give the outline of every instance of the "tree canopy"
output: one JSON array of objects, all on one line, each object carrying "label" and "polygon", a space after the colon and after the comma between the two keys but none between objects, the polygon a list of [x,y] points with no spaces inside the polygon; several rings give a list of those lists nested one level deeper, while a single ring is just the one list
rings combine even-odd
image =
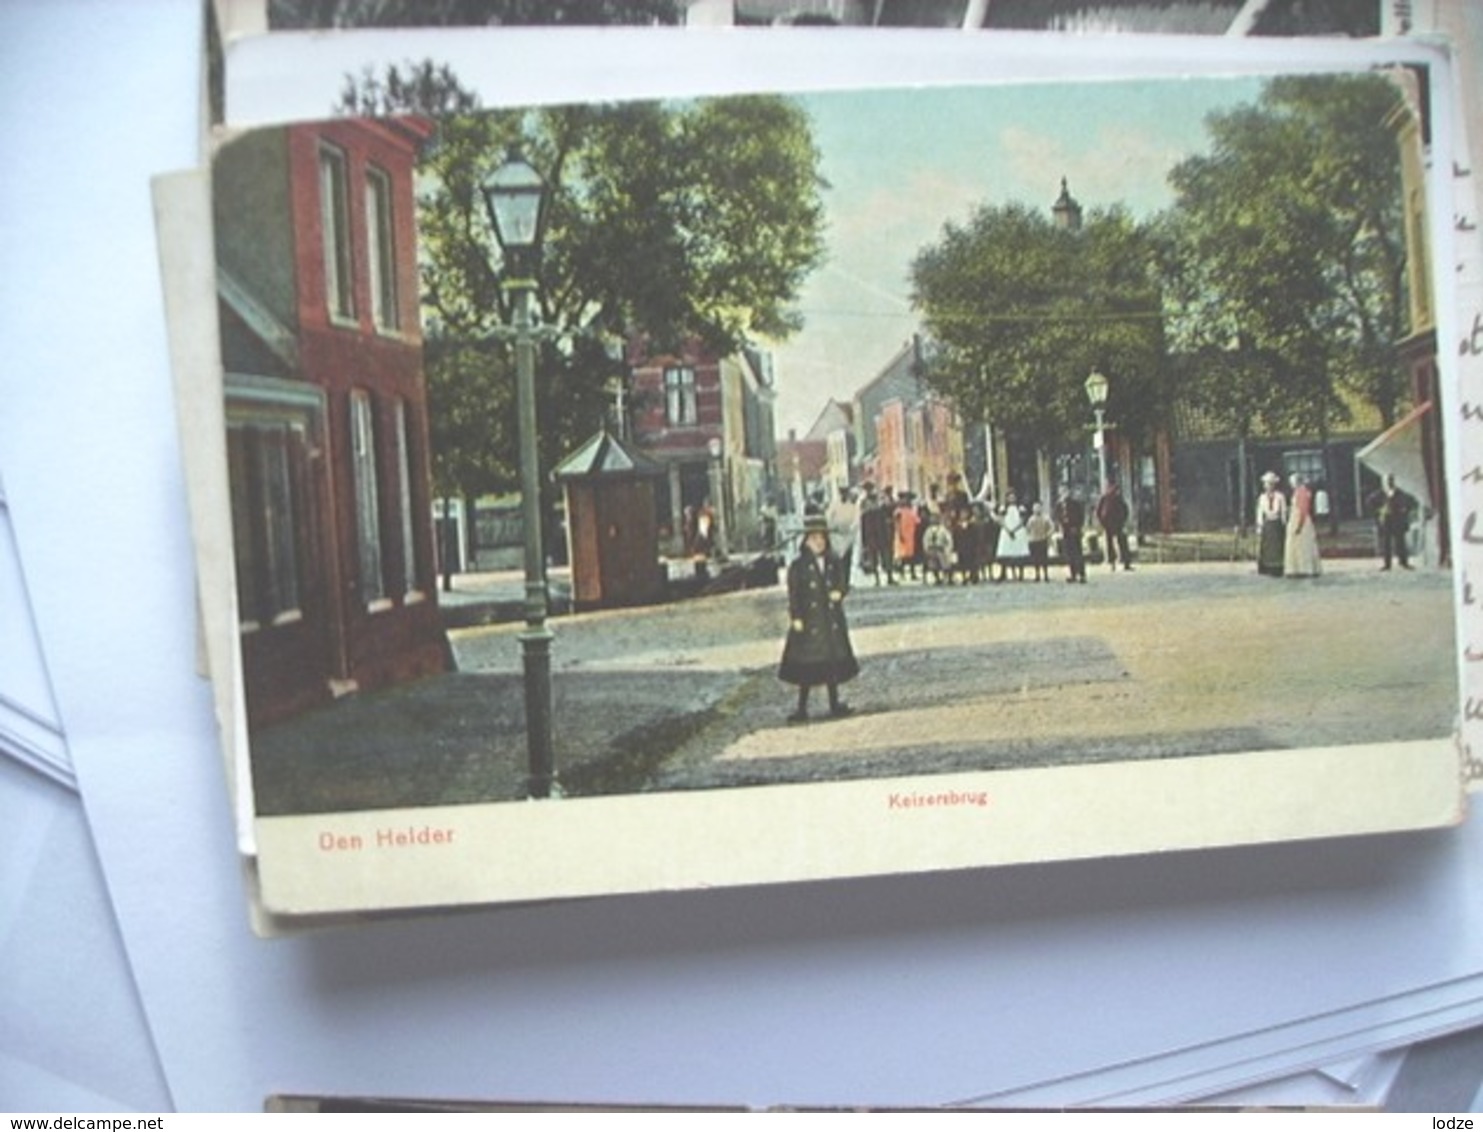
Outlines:
[{"label": "tree canopy", "polygon": [[965,224],[947,224],[939,241],[921,250],[912,265],[913,297],[937,346],[924,376],[971,417],[996,422],[1051,448],[1075,442],[1088,413],[1081,385],[1093,367],[1108,375],[1113,393],[1109,414],[1126,434],[1145,433],[1181,397],[1236,438],[1264,430],[1326,436],[1357,398],[1368,402],[1388,424],[1404,406],[1408,388],[1393,347],[1407,332],[1406,261],[1397,141],[1389,120],[1401,100],[1397,86],[1382,75],[1281,76],[1268,82],[1257,102],[1208,117],[1209,151],[1179,163],[1168,175],[1177,203],[1163,215],[1141,224],[1117,208],[1091,213],[1082,227],[1055,223],[1046,210],[1015,203],[980,207]]},{"label": "tree canopy", "polygon": [[[431,113],[439,130],[420,162],[418,214],[429,388],[435,442],[457,403],[504,405],[509,399],[478,392],[488,380],[469,369],[508,314],[500,286],[499,254],[479,186],[510,152],[518,151],[547,179],[549,194],[538,299],[539,321],[558,336],[542,350],[540,368],[542,459],[547,466],[599,424],[607,401],[602,388],[616,368],[602,345],[640,336],[661,347],[696,338],[719,353],[734,351],[758,335],[780,340],[802,325],[794,303],[801,284],[823,257],[823,205],[819,158],[805,113],[783,97],[753,96],[670,103],[640,102],[483,111],[447,70],[427,63],[349,80],[340,110],[356,114]],[[474,493],[505,487],[515,479],[514,415],[508,412],[486,438],[482,459],[450,468],[435,451],[435,473],[444,487]],[[511,364],[500,350],[498,382],[509,383]]]},{"label": "tree canopy", "polygon": [[1083,384],[1095,368],[1111,379],[1109,414],[1127,432],[1147,431],[1163,401],[1164,361],[1160,290],[1151,243],[1143,228],[1121,210],[1093,211],[1079,228],[1058,226],[1044,211],[1013,203],[979,208],[965,225],[947,224],[939,241],[920,252],[911,266],[913,296],[935,345],[924,376],[933,387],[953,398],[967,417],[1002,424],[1046,447],[1064,446],[1083,434],[1089,411]]},{"label": "tree canopy", "polygon": [[1281,377],[1260,411],[1270,425],[1317,434],[1345,418],[1345,391],[1369,401],[1387,424],[1395,419],[1407,390],[1392,348],[1408,329],[1398,146],[1387,119],[1400,102],[1397,87],[1379,75],[1285,76],[1269,82],[1257,104],[1210,116],[1211,151],[1181,162],[1169,175],[1178,200],[1168,219],[1165,265],[1171,298],[1171,335],[1182,349],[1199,353],[1239,344],[1250,360],[1260,354],[1268,364],[1242,370],[1270,385],[1273,372]]}]

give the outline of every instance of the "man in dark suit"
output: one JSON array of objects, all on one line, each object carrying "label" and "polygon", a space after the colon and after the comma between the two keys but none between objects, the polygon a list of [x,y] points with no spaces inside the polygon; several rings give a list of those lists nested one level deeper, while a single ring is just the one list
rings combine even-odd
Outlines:
[{"label": "man in dark suit", "polygon": [[895,504],[888,487],[883,495],[877,493],[873,483],[866,481],[862,486],[864,494],[860,503],[861,559],[862,568],[879,586],[883,572],[888,583],[894,582],[893,540],[894,530],[892,519]]},{"label": "man in dark suit", "polygon": [[1068,583],[1087,583],[1083,539],[1086,515],[1085,505],[1070,487],[1062,487],[1055,511],[1055,521],[1061,532],[1062,554],[1068,570]]},{"label": "man in dark suit", "polygon": [[1369,506],[1375,516],[1383,561],[1382,570],[1391,570],[1393,559],[1398,561],[1401,569],[1410,570],[1407,541],[1412,519],[1418,507],[1417,499],[1396,485],[1394,475],[1386,474],[1382,488],[1369,497]]},{"label": "man in dark suit", "polygon": [[1116,481],[1109,481],[1096,506],[1096,519],[1103,529],[1106,542],[1109,567],[1115,571],[1120,559],[1124,570],[1133,570],[1126,528],[1131,513]]}]

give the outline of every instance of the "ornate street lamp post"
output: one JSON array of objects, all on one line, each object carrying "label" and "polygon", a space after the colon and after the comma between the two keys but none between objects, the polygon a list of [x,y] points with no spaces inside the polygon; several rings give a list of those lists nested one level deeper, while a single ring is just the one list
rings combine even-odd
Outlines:
[{"label": "ornate street lamp post", "polygon": [[525,580],[525,630],[519,634],[523,663],[530,798],[550,797],[555,778],[552,736],[551,651],[552,634],[546,624],[548,597],[542,534],[542,510],[534,378],[536,333],[532,313],[547,187],[534,168],[514,152],[481,186],[488,212],[503,255],[502,288],[511,296],[510,332],[515,344]]},{"label": "ornate street lamp post", "polygon": [[1100,371],[1094,370],[1087,379],[1084,386],[1086,394],[1094,413],[1095,419],[1093,446],[1097,453],[1099,478],[1097,488],[1099,495],[1106,487],[1108,478],[1105,436],[1105,411],[1109,390],[1109,381]]},{"label": "ornate street lamp post", "polygon": [[713,548],[716,558],[725,559],[728,555],[728,543],[727,500],[725,488],[724,445],[721,438],[713,436],[708,439],[707,446],[709,457],[711,503],[714,514]]}]

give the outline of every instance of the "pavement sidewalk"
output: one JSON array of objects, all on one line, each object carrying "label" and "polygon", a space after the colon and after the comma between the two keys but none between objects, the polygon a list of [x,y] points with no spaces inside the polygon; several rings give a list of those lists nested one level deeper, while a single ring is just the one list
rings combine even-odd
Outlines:
[{"label": "pavement sidewalk", "polygon": [[[469,572],[452,575],[450,588],[444,588],[440,579],[438,601],[445,627],[450,629],[522,619],[525,585],[523,568]],[[569,612],[571,600],[571,573],[568,567],[551,567],[547,574],[550,611],[554,616]]]},{"label": "pavement sidewalk", "polygon": [[[1330,562],[1318,580],[1259,579],[1248,564],[1148,565],[1131,573],[1095,571],[1088,586],[1031,583],[858,588],[847,601],[862,676],[846,689],[856,715],[789,728],[790,692],[774,671],[787,612],[780,586],[649,607],[580,614],[558,619],[553,683],[559,777],[570,795],[1149,758],[1447,735],[1457,711],[1450,573],[1434,570],[1380,573],[1372,559]],[[460,629],[449,634],[461,671],[354,698],[253,735],[253,758],[260,814],[505,801],[524,795],[525,751],[519,624]]]}]

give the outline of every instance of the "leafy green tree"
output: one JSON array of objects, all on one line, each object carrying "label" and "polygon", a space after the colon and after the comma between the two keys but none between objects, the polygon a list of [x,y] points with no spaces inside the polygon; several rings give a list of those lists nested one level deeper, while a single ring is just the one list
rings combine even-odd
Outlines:
[{"label": "leafy green tree", "polygon": [[[1211,152],[1182,162],[1169,175],[1178,200],[1165,232],[1173,333],[1182,350],[1204,352],[1239,340],[1272,364],[1240,369],[1259,384],[1234,398],[1256,404],[1270,393],[1259,412],[1267,425],[1322,436],[1347,416],[1346,392],[1361,396],[1390,424],[1407,396],[1404,377],[1393,356],[1393,346],[1406,332],[1405,258],[1397,145],[1386,120],[1399,102],[1398,90],[1382,76],[1288,76],[1270,81],[1257,104],[1210,116]],[[1274,372],[1282,377],[1277,389],[1263,388]]]},{"label": "leafy green tree", "polygon": [[1044,211],[1013,203],[979,208],[965,225],[947,224],[939,241],[919,252],[912,265],[913,299],[936,346],[924,375],[930,384],[953,399],[969,419],[981,419],[1010,430],[1049,450],[1080,445],[1089,415],[1083,384],[1095,368],[1111,379],[1110,417],[1126,435],[1147,437],[1162,411],[1165,379],[1161,300],[1153,244],[1145,230],[1121,210],[1093,211],[1079,229],[1059,227]]},{"label": "leafy green tree", "polygon": [[[662,347],[695,335],[718,352],[730,352],[758,334],[782,338],[800,324],[792,303],[803,280],[822,257],[822,209],[816,152],[801,112],[778,98],[735,98],[673,107],[644,103],[457,115],[443,120],[438,141],[424,164],[425,188],[419,204],[425,306],[431,328],[455,339],[485,339],[507,321],[493,237],[478,186],[510,149],[518,149],[549,179],[551,194],[538,299],[540,322],[561,334],[542,353],[542,436],[549,444],[548,461],[597,426],[604,402],[601,389],[614,367],[597,343],[641,334]],[[513,445],[496,436],[494,446],[513,451]]]},{"label": "leafy green tree", "polygon": [[[806,276],[823,258],[823,188],[818,156],[804,112],[784,98],[758,96],[675,103],[645,102],[484,111],[448,70],[428,62],[348,79],[339,110],[359,114],[425,113],[437,120],[438,132],[420,160],[418,215],[434,468],[445,490],[467,495],[513,487],[517,480],[511,351],[488,347],[508,319],[498,249],[479,186],[511,151],[519,151],[548,180],[549,198],[538,296],[538,321],[548,332],[537,361],[542,466],[549,467],[599,425],[609,402],[604,387],[617,371],[609,348],[638,336],[661,348],[695,337],[722,354],[735,350],[759,334],[781,340],[802,324],[793,303]],[[482,436],[477,425],[480,405],[485,407]]]},{"label": "leafy green tree", "polygon": [[509,151],[517,149],[546,176],[551,189],[539,297],[542,321],[570,332],[642,333],[668,345],[695,334],[716,350],[733,351],[758,334],[782,339],[802,324],[792,303],[806,275],[821,261],[823,212],[817,154],[804,113],[783,99],[755,95],[682,104],[635,103],[460,114],[441,120],[439,139],[423,163],[424,189],[419,204],[427,307],[446,332],[484,334],[504,320],[493,236],[478,187]]},{"label": "leafy green tree", "polygon": [[507,377],[503,348],[491,342],[434,335],[427,340],[425,354],[429,407],[429,440],[434,456],[432,467],[434,493],[439,497],[474,496],[502,489],[519,476],[514,454],[496,450],[487,443],[492,429],[513,434],[515,427],[514,387]]}]

